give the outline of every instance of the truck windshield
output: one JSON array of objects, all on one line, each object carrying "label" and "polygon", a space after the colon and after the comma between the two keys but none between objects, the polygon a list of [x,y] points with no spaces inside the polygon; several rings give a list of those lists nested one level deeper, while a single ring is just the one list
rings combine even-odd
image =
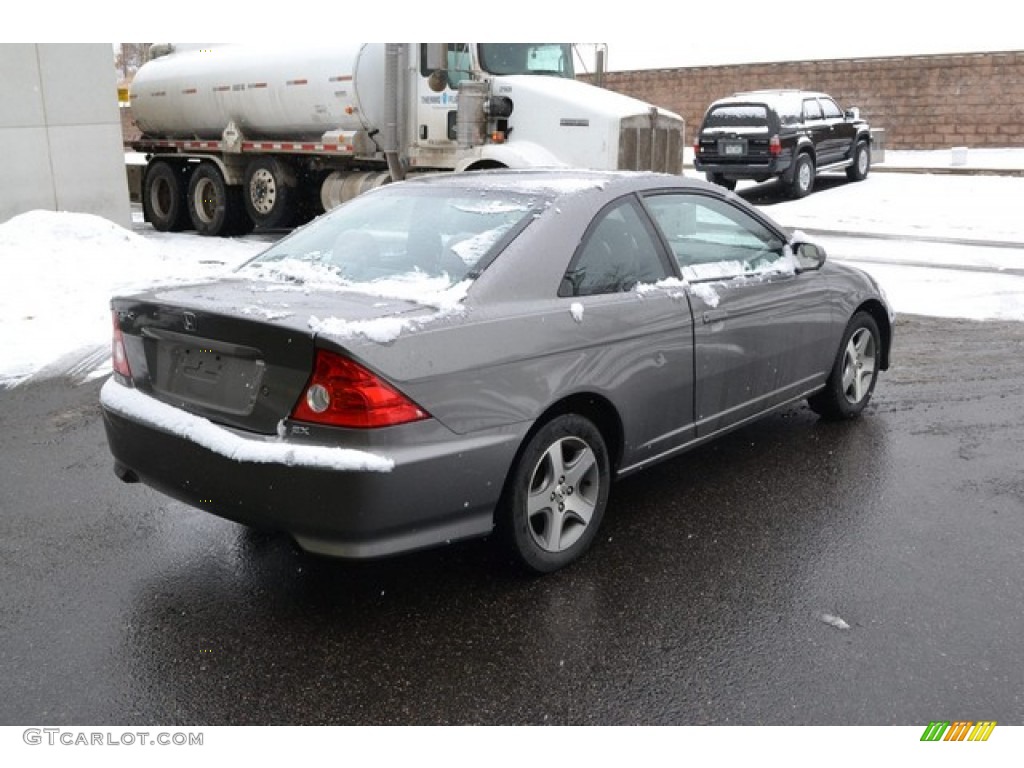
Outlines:
[{"label": "truck windshield", "polygon": [[492,75],[545,75],[568,78],[574,78],[571,43],[481,43],[478,48],[481,68]]}]

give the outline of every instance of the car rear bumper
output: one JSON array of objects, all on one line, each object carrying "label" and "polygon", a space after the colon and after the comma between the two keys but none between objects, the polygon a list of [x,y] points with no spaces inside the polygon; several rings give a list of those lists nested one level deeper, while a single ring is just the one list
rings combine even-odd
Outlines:
[{"label": "car rear bumper", "polygon": [[[320,554],[357,559],[380,557],[488,534],[493,526],[493,512],[522,434],[518,429],[495,430],[471,436],[454,435],[433,421],[415,425],[422,433],[436,438],[378,453],[359,451],[338,452],[339,448],[304,444],[226,429],[179,410],[176,422],[125,406],[125,389],[136,399],[147,398],[156,409],[170,407],[110,380],[101,395],[104,424],[117,475],[127,482],[142,482],[174,498],[215,515],[250,526],[284,531],[292,535],[303,549]],[[180,426],[192,422],[204,432]]]},{"label": "car rear bumper", "polygon": [[767,162],[757,163],[721,162],[714,159],[707,161],[694,158],[694,168],[700,172],[717,175],[727,179],[740,180],[747,179],[762,180],[785,175],[792,170],[792,160],[789,156],[775,158]]}]

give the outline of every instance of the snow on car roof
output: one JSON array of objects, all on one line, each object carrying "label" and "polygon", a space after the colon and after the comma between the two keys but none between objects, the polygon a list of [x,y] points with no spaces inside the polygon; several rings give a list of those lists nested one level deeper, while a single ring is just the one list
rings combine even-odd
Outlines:
[{"label": "snow on car roof", "polygon": [[[604,189],[610,186],[635,184],[644,180],[670,181],[674,184],[687,183],[683,177],[644,171],[604,171],[581,169],[504,169],[484,170],[461,174],[441,174],[418,177],[403,183],[411,184],[500,191],[525,194],[570,195],[591,190]],[[377,192],[396,188],[395,184],[379,187]]]}]

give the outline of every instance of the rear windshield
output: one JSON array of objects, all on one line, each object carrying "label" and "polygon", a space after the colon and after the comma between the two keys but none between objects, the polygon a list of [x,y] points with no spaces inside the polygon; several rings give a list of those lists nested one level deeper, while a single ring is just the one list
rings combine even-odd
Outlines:
[{"label": "rear windshield", "polygon": [[704,125],[709,128],[747,126],[768,127],[768,109],[764,105],[750,104],[736,104],[714,107],[706,116]]},{"label": "rear windshield", "polygon": [[543,201],[505,190],[433,188],[402,184],[383,188],[358,197],[285,238],[240,268],[240,272],[300,282],[329,279],[348,285],[383,280],[433,278],[451,285],[475,277],[536,214]]}]

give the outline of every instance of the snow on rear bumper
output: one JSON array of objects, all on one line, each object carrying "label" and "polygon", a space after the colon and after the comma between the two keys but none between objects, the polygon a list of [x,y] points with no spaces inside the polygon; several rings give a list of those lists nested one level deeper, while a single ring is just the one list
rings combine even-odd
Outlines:
[{"label": "snow on rear bumper", "polygon": [[220,456],[240,462],[278,464],[337,470],[389,472],[395,465],[391,459],[367,452],[332,447],[288,444],[279,440],[263,440],[252,437],[242,437],[237,433],[216,425],[206,419],[186,412],[157,400],[135,389],[118,384],[114,379],[109,379],[101,389],[100,398],[103,407],[138,423],[190,441]]},{"label": "snow on rear bumper", "polygon": [[470,437],[451,434],[438,425],[420,424],[416,429],[435,429],[436,439],[397,446],[386,455],[327,446],[297,444],[284,439],[236,433],[109,380],[101,392],[104,424],[117,475],[123,479],[136,479],[194,507],[245,525],[288,532],[308,551],[345,558],[371,558],[420,549],[458,539],[487,535],[493,527],[493,511],[521,436],[520,430],[498,430]]}]

